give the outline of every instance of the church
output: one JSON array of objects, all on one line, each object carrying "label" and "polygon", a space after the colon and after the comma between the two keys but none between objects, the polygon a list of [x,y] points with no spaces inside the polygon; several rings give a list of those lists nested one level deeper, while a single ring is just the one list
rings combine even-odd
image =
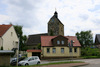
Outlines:
[{"label": "church", "polygon": [[64,24],[59,20],[57,11],[55,11],[54,14],[50,19],[48,23],[48,33],[37,34],[29,35],[28,38],[27,43],[26,43],[28,48],[27,53],[27,55],[28,57],[33,56],[38,56],[42,59],[43,58],[59,58],[78,57],[82,54],[80,52],[81,48],[80,50],[81,45],[80,45],[79,41],[78,41],[76,36],[64,36]]}]

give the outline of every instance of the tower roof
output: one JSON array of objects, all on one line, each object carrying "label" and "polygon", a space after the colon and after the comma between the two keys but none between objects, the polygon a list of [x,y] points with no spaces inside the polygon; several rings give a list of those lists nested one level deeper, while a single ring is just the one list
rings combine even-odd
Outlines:
[{"label": "tower roof", "polygon": [[56,10],[55,12],[54,15],[57,19],[58,18],[58,14]]}]

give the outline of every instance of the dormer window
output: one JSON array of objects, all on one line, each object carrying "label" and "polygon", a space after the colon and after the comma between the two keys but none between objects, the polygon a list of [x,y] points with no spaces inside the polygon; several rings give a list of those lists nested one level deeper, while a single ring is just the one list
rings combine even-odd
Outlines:
[{"label": "dormer window", "polygon": [[61,41],[62,44],[64,44],[64,41]]},{"label": "dormer window", "polygon": [[60,44],[60,42],[61,41],[57,40],[57,44]]}]

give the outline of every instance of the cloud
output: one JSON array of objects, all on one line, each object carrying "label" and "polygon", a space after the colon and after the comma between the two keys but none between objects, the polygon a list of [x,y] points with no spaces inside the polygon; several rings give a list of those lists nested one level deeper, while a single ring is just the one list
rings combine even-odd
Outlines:
[{"label": "cloud", "polygon": [[7,24],[8,21],[10,24],[9,19],[10,21],[10,17],[5,15],[0,15],[0,24],[4,24],[3,23]]},{"label": "cloud", "polygon": [[88,20],[89,16],[86,14],[81,15],[83,14],[79,15],[80,18],[84,21]]},{"label": "cloud", "polygon": [[[53,15],[55,10],[55,7],[58,13],[58,17],[64,25],[65,36],[66,35],[75,35],[76,32],[79,32],[83,30],[85,31],[86,30],[92,30],[95,36],[96,32],[99,33],[100,33],[99,30],[100,24],[99,26],[100,10],[99,6],[100,2],[99,0],[86,0],[88,1],[82,0],[65,0],[67,1],[63,0],[2,0],[4,1],[0,2],[1,5],[5,5],[5,7],[1,9],[0,12],[0,16],[2,17],[0,21],[2,21],[2,23],[6,23],[13,22],[11,23],[21,25],[23,26],[23,30],[24,34],[28,35],[33,34],[42,33],[46,33],[48,28],[47,25],[48,22]],[[1,13],[2,13],[3,14],[2,16]],[[7,14],[4,14],[5,12]],[[2,12],[1,12],[1,11],[2,9]],[[5,17],[3,17],[4,15]]]},{"label": "cloud", "polygon": [[95,7],[91,9],[88,10],[92,12],[100,10],[100,5],[95,5]]}]

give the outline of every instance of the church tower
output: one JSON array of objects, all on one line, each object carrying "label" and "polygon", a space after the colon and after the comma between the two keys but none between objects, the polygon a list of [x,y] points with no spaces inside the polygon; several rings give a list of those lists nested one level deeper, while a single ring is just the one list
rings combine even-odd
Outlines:
[{"label": "church tower", "polygon": [[48,23],[48,35],[52,36],[63,35],[64,37],[64,26],[58,18],[58,14],[56,10],[54,14],[52,17],[51,17]]}]

